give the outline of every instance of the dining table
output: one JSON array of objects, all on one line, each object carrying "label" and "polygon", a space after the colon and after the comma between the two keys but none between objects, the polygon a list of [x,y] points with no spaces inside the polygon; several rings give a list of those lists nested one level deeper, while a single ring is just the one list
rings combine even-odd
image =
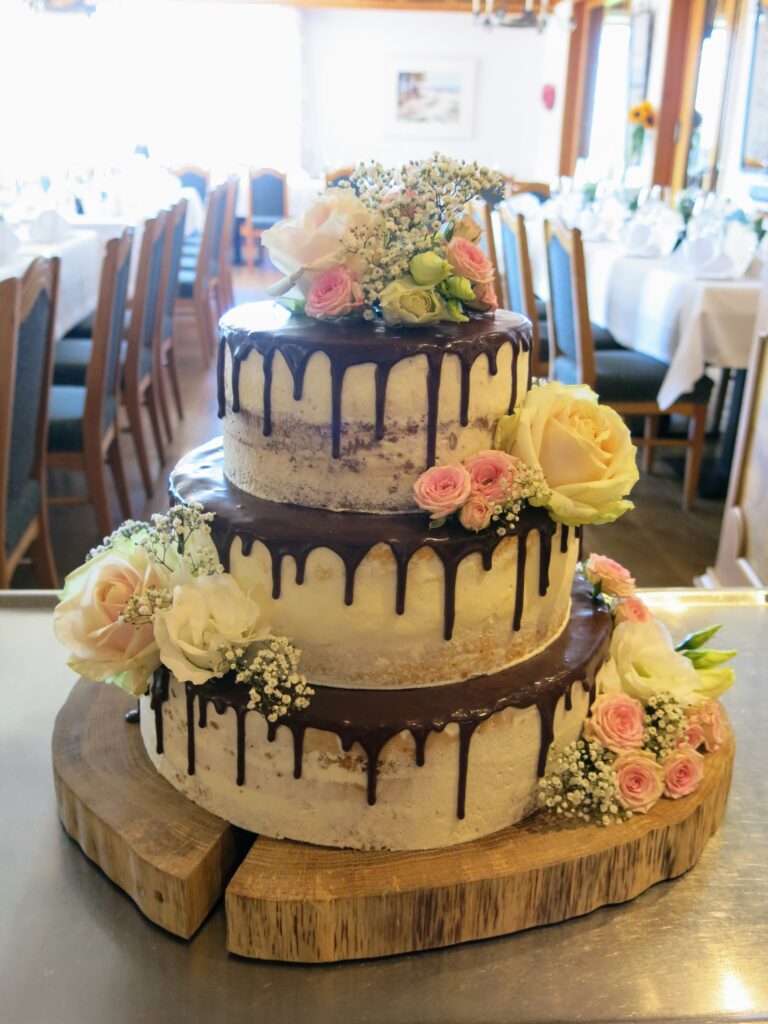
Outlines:
[{"label": "dining table", "polygon": [[50,241],[31,241],[23,226],[19,230],[21,244],[12,257],[5,262],[0,261],[0,280],[15,277],[21,277],[32,261],[39,257],[48,258],[57,257],[61,260],[59,287],[55,324],[55,337],[59,339],[94,311],[97,301],[103,249],[97,232],[93,230],[73,230],[65,237]]},{"label": "dining table", "polygon": [[[711,623],[723,623],[718,646],[738,649],[736,685],[722,699],[737,738],[733,781],[725,818],[695,866],[683,876],[654,886],[630,902],[605,907],[566,922],[451,948],[365,961],[309,966],[243,959],[226,953],[224,907],[219,903],[192,938],[184,942],[150,923],[64,832],[57,818],[50,744],[55,717],[75,681],[52,629],[53,592],[0,591],[3,711],[0,717],[0,857],[0,963],[1,1019],[13,1024],[112,1024],[297,1022],[367,1024],[549,1024],[566,1021],[608,1024],[673,1024],[692,1021],[722,1024],[768,1020],[768,899],[765,740],[768,723],[761,640],[768,623],[768,591],[747,589],[724,590],[666,589],[642,592],[644,600],[677,637]],[[119,719],[113,728],[132,728]]]},{"label": "dining table", "polygon": [[[761,260],[755,259],[745,274],[737,279],[710,279],[697,276],[681,248],[665,256],[645,257],[628,254],[619,241],[583,240],[590,321],[609,330],[618,343],[669,365],[656,398],[661,409],[667,409],[703,375],[707,366],[743,370],[748,366],[763,287]],[[549,291],[542,223],[532,222],[527,226],[534,290],[541,299],[548,299]],[[768,330],[768,323],[759,327]]]}]

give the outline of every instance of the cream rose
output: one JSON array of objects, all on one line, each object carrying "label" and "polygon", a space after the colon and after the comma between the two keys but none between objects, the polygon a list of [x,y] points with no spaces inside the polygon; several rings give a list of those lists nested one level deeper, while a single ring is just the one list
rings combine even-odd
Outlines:
[{"label": "cream rose", "polygon": [[699,675],[688,658],[675,651],[672,640],[667,630],[658,620],[652,619],[644,622],[623,621],[616,625],[612,637],[609,658],[597,673],[598,691],[602,693],[623,692],[645,703],[653,695],[668,692],[683,706],[693,705],[701,699]]},{"label": "cream rose", "polygon": [[[54,612],[54,631],[58,640],[72,652],[67,665],[89,678],[113,683],[137,696],[146,692],[148,681],[160,664],[160,657],[151,620],[153,591],[166,591],[169,586],[169,573],[165,568],[152,561],[146,550],[131,539],[119,537],[106,549],[67,576],[60,602]],[[139,615],[140,626],[122,621],[121,617],[134,598]]]},{"label": "cream rose", "polygon": [[260,607],[244,593],[231,575],[189,577],[189,581],[174,587],[171,607],[156,616],[155,633],[162,662],[180,681],[201,684],[221,673],[222,646],[245,648],[267,635],[268,629],[260,620]]},{"label": "cream rose", "polygon": [[372,218],[370,212],[350,189],[328,189],[297,218],[284,220],[262,233],[262,242],[268,250],[271,261],[286,274],[286,278],[269,289],[272,294],[282,294],[296,284],[306,294],[315,276],[321,272],[346,264],[354,273],[360,270],[356,260],[346,249],[346,243],[352,240],[353,229],[369,228]]},{"label": "cream rose", "polygon": [[534,470],[541,469],[550,492],[530,503],[545,505],[554,520],[570,526],[611,522],[635,506],[625,498],[637,481],[636,451],[627,428],[615,411],[599,404],[595,393],[583,385],[567,386],[552,382],[530,389],[521,408],[512,416],[502,417],[497,428],[495,446],[519,458]]}]

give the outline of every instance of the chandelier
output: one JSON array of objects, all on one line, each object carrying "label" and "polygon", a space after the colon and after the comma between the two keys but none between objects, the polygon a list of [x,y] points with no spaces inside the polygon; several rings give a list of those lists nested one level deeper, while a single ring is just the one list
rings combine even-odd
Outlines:
[{"label": "chandelier", "polygon": [[472,9],[475,20],[486,27],[525,28],[533,28],[540,32],[544,30],[550,17],[549,0],[539,0],[537,12],[534,0],[525,0],[524,10],[520,13],[509,12],[503,2],[497,6],[496,0],[473,0]]}]

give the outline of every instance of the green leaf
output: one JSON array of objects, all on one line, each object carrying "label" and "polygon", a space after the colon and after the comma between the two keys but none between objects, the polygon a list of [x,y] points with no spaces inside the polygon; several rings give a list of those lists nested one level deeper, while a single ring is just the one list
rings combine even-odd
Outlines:
[{"label": "green leaf", "polygon": [[716,667],[723,664],[738,654],[737,650],[724,650],[706,649],[705,648],[694,650],[686,650],[682,652],[693,664],[697,671]]},{"label": "green leaf", "polygon": [[281,296],[276,299],[277,303],[281,305],[292,313],[297,314],[303,314],[305,310],[306,300],[294,298],[287,296]]},{"label": "green leaf", "polygon": [[453,236],[455,228],[455,225],[453,221],[451,221],[446,224],[444,232],[444,236],[447,242],[450,242]]},{"label": "green leaf", "polygon": [[431,519],[429,522],[429,529],[433,530],[437,529],[441,527],[446,523],[447,517],[446,516],[435,519]]},{"label": "green leaf", "polygon": [[697,649],[701,647],[720,630],[722,624],[718,624],[689,634],[674,648],[678,652]]}]

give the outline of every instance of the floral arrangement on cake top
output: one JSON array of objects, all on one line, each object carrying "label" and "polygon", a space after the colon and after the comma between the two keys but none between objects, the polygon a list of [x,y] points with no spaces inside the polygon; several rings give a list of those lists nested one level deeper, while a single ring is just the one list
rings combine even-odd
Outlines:
[{"label": "floral arrangement on cake top", "polygon": [[147,692],[154,673],[164,667],[181,682],[199,685],[232,673],[235,681],[249,687],[249,704],[273,723],[291,711],[306,709],[313,691],[299,670],[300,653],[287,637],[272,636],[258,606],[230,574],[224,572],[209,531],[212,515],[197,504],[173,506],[166,514],[153,516],[152,524],[128,520],[89,555],[84,565],[69,574],[54,614],[54,632],[61,643],[71,651],[67,665],[91,679],[116,684],[137,697]]},{"label": "floral arrangement on cake top", "polygon": [[272,261],[286,276],[269,290],[292,311],[327,321],[358,315],[370,321],[380,316],[387,325],[420,326],[440,321],[467,322],[470,312],[484,313],[497,309],[493,266],[479,245],[483,229],[467,212],[467,205],[483,193],[504,191],[500,176],[478,165],[438,154],[390,170],[375,162],[359,165],[349,181],[320,195],[298,218],[281,221],[263,233],[262,240]]},{"label": "floral arrangement on cake top", "polygon": [[635,506],[626,497],[639,478],[634,447],[629,430],[614,409],[600,404],[597,396],[588,386],[551,382],[533,386],[513,415],[501,417],[495,433],[496,449],[480,452],[464,462],[431,467],[414,483],[414,498],[420,509],[431,513],[431,526],[439,526],[455,514],[463,527],[476,532],[492,526],[502,535],[516,523],[524,503],[546,508],[554,521],[569,526],[596,525],[612,522]]},{"label": "floral arrangement on cake top", "polygon": [[716,625],[691,634],[675,645],[666,627],[656,619],[635,591],[635,580],[622,565],[602,555],[592,554],[582,567],[582,573],[592,585],[594,599],[609,603],[614,623],[609,657],[597,674],[597,696],[583,725],[582,736],[563,750],[540,783],[540,804],[555,815],[606,825],[627,820],[635,813],[647,813],[661,798],[679,799],[696,791],[703,781],[707,753],[717,751],[724,739],[725,721],[717,699],[734,684],[734,668],[725,664],[738,652],[704,648],[720,627]]}]

